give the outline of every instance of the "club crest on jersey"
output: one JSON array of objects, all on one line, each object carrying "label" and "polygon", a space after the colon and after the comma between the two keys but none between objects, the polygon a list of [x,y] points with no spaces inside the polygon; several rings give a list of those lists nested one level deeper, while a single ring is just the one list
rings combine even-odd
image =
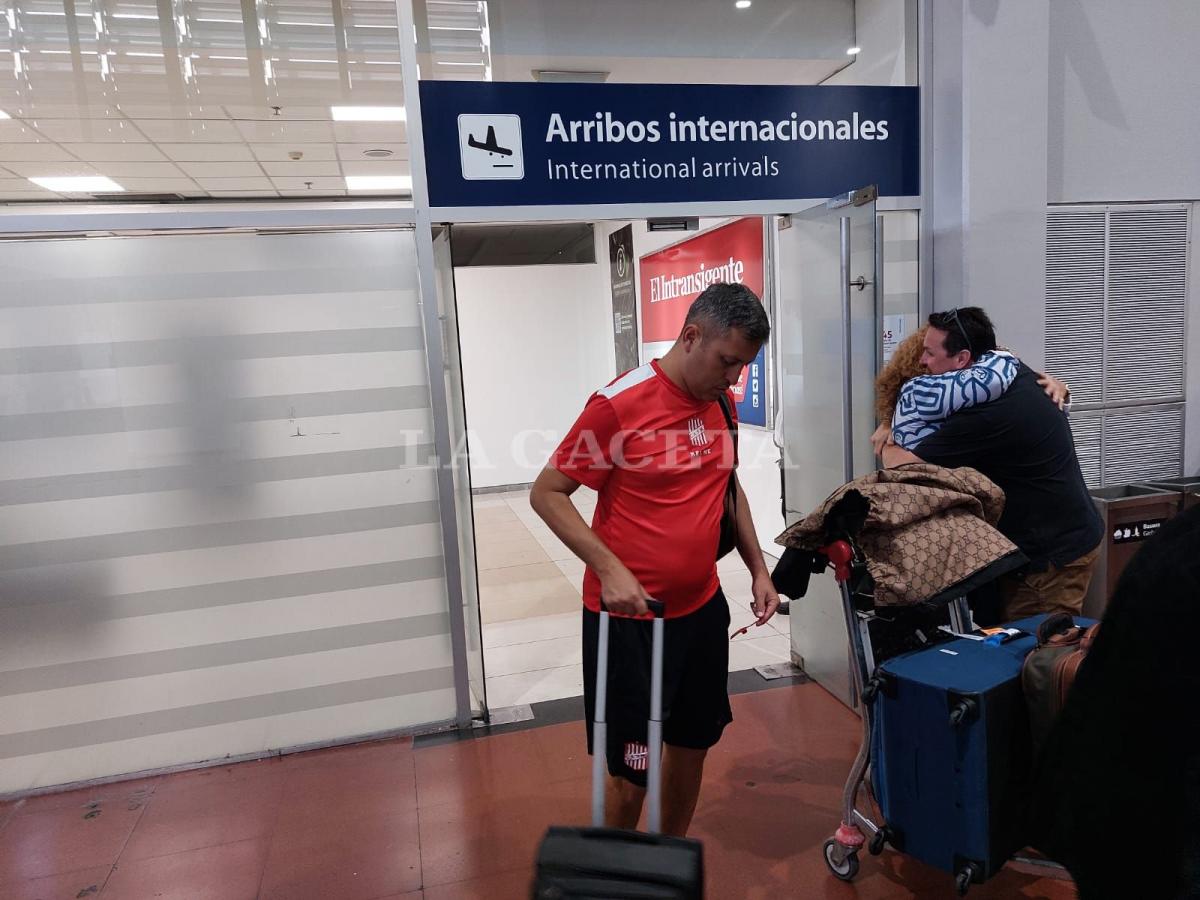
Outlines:
[{"label": "club crest on jersey", "polygon": [[701,447],[705,446],[708,442],[703,420],[697,417],[688,419],[688,425],[690,442],[695,446]]},{"label": "club crest on jersey", "polygon": [[624,750],[624,760],[625,764],[630,770],[637,771],[646,771],[648,767],[648,747],[645,743],[633,742],[626,742]]}]

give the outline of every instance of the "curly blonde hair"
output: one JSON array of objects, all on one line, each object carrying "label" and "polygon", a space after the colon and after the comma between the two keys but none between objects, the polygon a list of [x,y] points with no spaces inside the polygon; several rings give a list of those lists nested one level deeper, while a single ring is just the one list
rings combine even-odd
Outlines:
[{"label": "curly blonde hair", "polygon": [[920,362],[923,351],[923,342],[928,326],[924,326],[898,344],[890,360],[876,379],[876,411],[879,423],[888,423],[892,421],[894,411],[903,383],[926,372]]}]

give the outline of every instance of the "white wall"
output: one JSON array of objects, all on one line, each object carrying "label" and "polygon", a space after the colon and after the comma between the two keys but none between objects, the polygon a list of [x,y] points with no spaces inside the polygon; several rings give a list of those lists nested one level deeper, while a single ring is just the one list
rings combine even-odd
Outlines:
[{"label": "white wall", "polygon": [[597,264],[455,268],[455,279],[473,489],[533,482],[552,451],[580,413],[590,394],[616,376],[606,232],[598,228]]},{"label": "white wall", "polygon": [[987,309],[1005,343],[1018,348],[1031,367],[1043,366],[1046,241],[1047,119],[1046,107],[1048,14],[1044,3],[929,3],[933,31],[931,77],[924,96],[933,116],[932,183],[925,185],[926,210],[932,221],[933,305],[937,310],[972,304]]},{"label": "white wall", "polygon": [[1196,115],[1200,87],[1200,69],[1195,62],[1200,29],[1200,4],[1192,0],[1156,0],[1144,4],[1123,0],[1056,0],[1049,4],[1049,81],[1048,196],[1049,202],[1183,200],[1200,199],[1200,115]]},{"label": "white wall", "polygon": [[916,0],[855,0],[855,43],[862,49],[850,65],[826,79],[824,85],[881,85],[900,86],[917,84],[916,69]]}]

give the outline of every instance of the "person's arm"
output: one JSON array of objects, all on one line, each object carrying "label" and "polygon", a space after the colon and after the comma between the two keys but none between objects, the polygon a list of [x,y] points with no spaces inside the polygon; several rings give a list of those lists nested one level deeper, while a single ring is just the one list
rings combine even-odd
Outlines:
[{"label": "person's arm", "polygon": [[1036,373],[1038,377],[1038,383],[1044,390],[1046,394],[1062,411],[1070,406],[1071,394],[1069,386],[1064,382],[1046,373]]},{"label": "person's arm", "polygon": [[753,612],[757,617],[756,626],[762,626],[774,615],[781,601],[772,582],[756,533],[748,500],[735,473],[734,477],[737,493],[737,550],[750,572],[752,580]]},{"label": "person's arm", "polygon": [[882,455],[883,448],[893,442],[892,437],[892,429],[890,420],[880,424],[872,435],[870,440],[875,454],[878,457]]},{"label": "person's arm", "polygon": [[567,546],[596,573],[601,582],[601,599],[611,612],[622,616],[647,614],[647,593],[630,571],[584,521],[571,500],[571,495],[581,483],[599,492],[610,476],[622,451],[623,434],[620,422],[610,401],[599,392],[590,398],[583,411],[536,480],[530,498],[532,508]]},{"label": "person's arm", "polygon": [[893,443],[889,443],[883,447],[881,455],[884,468],[894,468],[909,464],[926,462],[921,457]]},{"label": "person's arm", "polygon": [[585,522],[570,497],[581,484],[549,465],[539,475],[531,491],[530,502],[533,509],[572,552],[597,574],[601,582],[601,598],[610,612],[627,616],[647,614],[648,610],[645,601],[649,596],[633,574]]},{"label": "person's arm", "polygon": [[[1048,397],[1062,410],[1067,409],[1070,404],[1071,394],[1069,386],[1064,382],[1047,373],[1033,371],[1037,378],[1037,383],[1041,386]],[[1005,352],[1013,352],[1007,348],[996,348]]]}]

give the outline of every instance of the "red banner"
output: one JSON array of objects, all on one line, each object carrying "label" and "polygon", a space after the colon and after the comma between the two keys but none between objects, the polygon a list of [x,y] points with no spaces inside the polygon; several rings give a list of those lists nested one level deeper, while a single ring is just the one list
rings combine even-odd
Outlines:
[{"label": "red banner", "polygon": [[678,336],[691,303],[710,284],[720,282],[744,284],[761,298],[764,287],[763,221],[761,217],[746,217],[704,233],[663,250],[641,257],[639,271],[643,342],[650,343],[673,341]]},{"label": "red banner", "polygon": [[[707,286],[719,282],[745,284],[761,299],[765,282],[763,218],[747,216],[665,249],[640,258],[639,273],[643,336],[643,344],[673,342],[678,336],[690,305]],[[748,367],[733,390],[741,417],[749,371]]]}]

